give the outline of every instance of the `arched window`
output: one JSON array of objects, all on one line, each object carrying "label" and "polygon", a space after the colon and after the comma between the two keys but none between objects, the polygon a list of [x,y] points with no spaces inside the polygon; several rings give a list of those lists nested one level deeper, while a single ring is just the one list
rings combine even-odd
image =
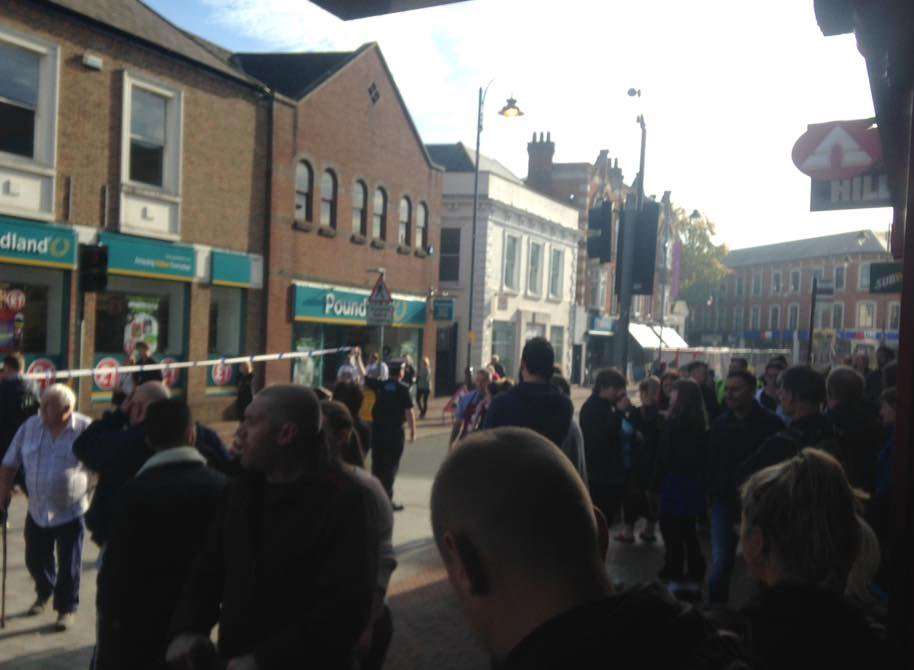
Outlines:
[{"label": "arched window", "polygon": [[372,238],[379,240],[386,240],[387,199],[387,195],[383,188],[377,188],[374,194],[373,209],[372,232]]},{"label": "arched window", "polygon": [[360,179],[354,183],[352,205],[352,232],[367,238],[367,187]]},{"label": "arched window", "polygon": [[409,198],[404,196],[400,201],[399,210],[398,245],[408,246],[410,244],[411,208],[411,204]]},{"label": "arched window", "polygon": [[307,161],[301,160],[296,167],[295,190],[295,207],[294,220],[296,224],[301,224],[313,221],[313,200],[312,196],[313,184],[313,171],[310,165]]},{"label": "arched window", "polygon": [[337,222],[337,181],[334,173],[330,170],[325,170],[322,176],[321,185],[321,211],[320,224],[325,227],[336,228]]},{"label": "arched window", "polygon": [[427,206],[424,202],[420,202],[417,209],[416,220],[416,247],[425,250],[428,245],[428,210]]}]

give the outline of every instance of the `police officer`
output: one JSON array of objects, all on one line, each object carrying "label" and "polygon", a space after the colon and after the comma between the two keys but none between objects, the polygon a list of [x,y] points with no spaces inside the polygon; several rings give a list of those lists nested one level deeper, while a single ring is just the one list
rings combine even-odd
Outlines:
[{"label": "police officer", "polygon": [[383,380],[367,378],[365,384],[375,392],[376,398],[372,413],[372,473],[380,480],[392,502],[394,511],[401,511],[404,507],[392,501],[393,486],[404,447],[405,438],[403,424],[408,423],[411,443],[415,438],[415,415],[409,389],[403,382],[404,366],[401,362],[391,362],[389,379]]}]

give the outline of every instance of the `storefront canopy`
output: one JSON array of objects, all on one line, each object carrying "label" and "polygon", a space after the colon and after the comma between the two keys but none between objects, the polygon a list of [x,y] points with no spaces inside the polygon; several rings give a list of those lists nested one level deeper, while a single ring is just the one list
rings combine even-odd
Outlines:
[{"label": "storefront canopy", "polygon": [[667,327],[653,326],[645,324],[629,323],[629,333],[643,349],[683,349],[688,348],[688,345],[674,328]]}]

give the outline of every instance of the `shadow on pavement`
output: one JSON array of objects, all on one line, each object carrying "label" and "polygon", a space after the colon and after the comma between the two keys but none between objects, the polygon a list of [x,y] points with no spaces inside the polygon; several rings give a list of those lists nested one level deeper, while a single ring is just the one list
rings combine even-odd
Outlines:
[{"label": "shadow on pavement", "polygon": [[74,649],[41,651],[33,654],[21,655],[14,659],[3,664],[4,670],[58,670],[87,668],[91,659],[92,645]]}]

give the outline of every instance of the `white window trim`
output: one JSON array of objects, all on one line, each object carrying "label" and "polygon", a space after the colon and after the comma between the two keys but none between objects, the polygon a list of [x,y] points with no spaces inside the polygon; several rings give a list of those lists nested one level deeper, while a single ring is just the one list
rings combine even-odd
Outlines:
[{"label": "white window trim", "polygon": [[867,278],[869,279],[871,268],[871,262],[860,262],[857,267],[858,268],[857,275],[857,287],[859,291],[869,291],[869,282],[864,286],[862,280],[863,278],[863,269],[865,265],[867,269]]},{"label": "white window trim", "polygon": [[[833,266],[832,276],[832,280],[835,292],[842,292],[846,290],[847,286],[847,269],[848,267],[846,263],[840,263]],[[839,288],[837,281],[837,270],[842,267],[844,274],[844,280],[843,285]]]},{"label": "white window trim", "polygon": [[[770,287],[770,295],[782,295],[784,287],[782,270],[777,270],[772,272]],[[775,290],[774,279],[777,275],[780,281],[780,290]]]},{"label": "white window trim", "polygon": [[[768,322],[768,330],[781,330],[781,305],[769,305]],[[772,324],[773,316],[775,309],[779,310],[778,311],[778,322],[776,327]]]},{"label": "white window trim", "polygon": [[[800,304],[795,302],[791,303],[787,306],[787,312],[785,326],[786,324],[786,330],[790,330],[797,331],[801,330],[801,323]],[[797,317],[795,326],[791,327],[790,318],[790,313],[793,308],[796,308]]]},{"label": "white window trim", "polygon": [[0,167],[7,168],[47,179],[40,209],[15,207],[5,204],[3,212],[15,215],[25,215],[29,218],[51,221],[55,220],[54,209],[56,186],[57,145],[60,69],[60,49],[56,44],[0,26],[0,41],[40,55],[38,100],[36,107],[34,155],[30,158],[0,151]]},{"label": "white window trim", "polygon": [[820,282],[827,281],[826,276],[825,267],[821,265],[819,266],[814,266],[810,268],[810,290],[811,292],[812,281],[817,271],[820,271],[821,275]]},{"label": "white window trim", "polygon": [[[183,150],[183,93],[178,89],[168,87],[151,79],[135,75],[125,70],[123,74],[122,101],[121,166],[121,194],[132,194],[140,197],[174,205],[177,209],[175,231],[162,231],[121,221],[121,231],[125,232],[163,239],[176,240],[181,237],[181,205]],[[130,181],[130,150],[132,91],[135,86],[166,98],[166,142],[163,162],[163,187]],[[312,182],[312,190],[316,187]]]},{"label": "white window trim", "polygon": [[[527,245],[526,282],[526,294],[531,297],[536,298],[541,298],[543,294],[543,271],[546,264],[544,262],[544,255],[546,251],[546,247],[545,242],[529,239]],[[532,267],[532,251],[534,246],[538,246],[540,250],[538,282],[538,286],[531,286],[530,281],[530,271]]]},{"label": "white window trim", "polygon": [[744,310],[742,306],[734,306],[733,321],[733,329],[740,331],[745,330],[745,324],[743,318],[744,314]]},{"label": "white window trim", "polygon": [[[840,301],[832,302],[831,319],[831,326],[833,330],[846,330],[846,310],[844,302]],[[836,325],[834,316],[835,312],[835,306],[839,306],[840,304],[841,310],[841,323],[840,327]]]},{"label": "white window trim", "polygon": [[[901,306],[900,301],[892,301],[887,304],[886,325],[886,330],[895,331],[900,330]],[[899,321],[898,328],[893,328],[891,325],[891,317],[893,308],[897,308],[899,317]]]},{"label": "white window trim", "polygon": [[[552,301],[562,301],[564,290],[564,276],[565,266],[564,262],[565,250],[557,246],[551,246],[549,252],[549,275],[548,284],[546,288],[548,299]],[[552,292],[551,279],[553,271],[554,255],[555,251],[559,253],[558,292]]]},{"label": "white window trim", "polygon": [[[501,283],[504,291],[516,296],[520,291],[520,276],[522,253],[522,237],[509,233],[506,230],[503,235],[502,267],[501,276]],[[515,250],[516,254],[514,263],[515,263],[512,279],[515,285],[514,287],[507,284],[506,277],[508,240],[512,238],[516,241]]]},{"label": "white window trim", "polygon": [[[878,328],[878,305],[877,301],[871,300],[860,300],[856,302],[855,311],[856,312],[855,317],[856,328],[866,330],[874,330]],[[865,326],[861,324],[860,313],[860,307],[868,304],[873,306],[873,323],[869,326]]]},{"label": "white window trim", "polygon": [[761,330],[761,305],[752,305],[750,308],[750,330]]},{"label": "white window trim", "polygon": [[[751,277],[751,286],[750,284],[751,297],[761,297],[763,293],[764,279],[763,273],[753,273]],[[758,291],[756,291],[756,279],[758,279]]]},{"label": "white window trim", "polygon": [[[787,279],[788,277],[788,282],[787,289],[786,293],[795,294],[802,293],[803,281],[803,275],[802,268],[793,268],[788,271]],[[794,272],[798,273],[798,281],[797,288],[795,291],[792,287],[792,283],[791,278]]]}]

